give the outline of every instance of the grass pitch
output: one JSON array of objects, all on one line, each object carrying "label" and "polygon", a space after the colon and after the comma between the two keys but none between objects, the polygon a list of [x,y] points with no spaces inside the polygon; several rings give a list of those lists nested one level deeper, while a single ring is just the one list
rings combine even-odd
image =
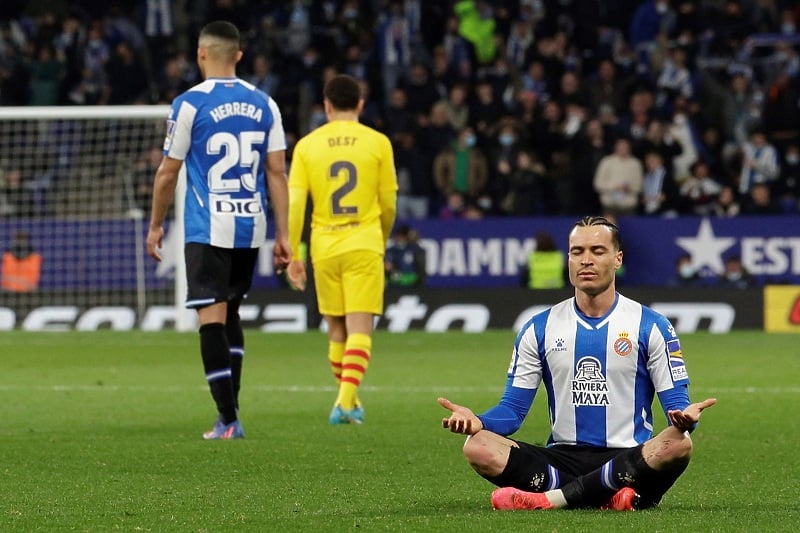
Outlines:
[{"label": "grass pitch", "polygon": [[[130,332],[48,333],[4,332],[0,338],[0,402],[4,414],[0,435],[0,531],[427,531],[796,531],[800,520],[800,462],[797,457],[800,428],[797,411],[800,398],[800,352],[797,336],[742,332],[719,336],[705,334],[683,335],[682,342],[692,382],[692,399],[717,396],[719,404],[706,412],[695,437],[695,460],[656,510],[634,513],[589,511],[493,512],[488,498],[493,487],[473,473],[459,453],[464,438],[441,429],[438,395],[481,411],[498,401],[515,333],[495,330],[481,334],[376,333],[374,355],[361,395],[367,412],[364,426],[330,426],[326,421],[335,393],[326,358],[326,340],[322,333],[271,334],[249,331],[247,339],[241,418],[248,438],[240,441],[204,442],[200,435],[214,420],[213,405],[203,379],[196,334]],[[516,437],[541,444],[548,436],[544,395]],[[665,424],[658,410],[659,429]]]}]

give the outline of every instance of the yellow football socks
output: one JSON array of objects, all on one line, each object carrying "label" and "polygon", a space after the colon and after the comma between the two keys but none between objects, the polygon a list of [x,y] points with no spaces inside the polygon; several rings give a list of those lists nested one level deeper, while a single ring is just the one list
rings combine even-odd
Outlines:
[{"label": "yellow football socks", "polygon": [[348,336],[342,360],[341,370],[341,379],[336,403],[346,410],[350,410],[355,407],[357,400],[357,391],[368,367],[371,354],[371,337],[364,334],[350,334]]},{"label": "yellow football socks", "polygon": [[[340,384],[342,375],[342,360],[344,356],[345,348],[345,343],[329,341],[328,357],[332,373],[336,380],[337,388]],[[357,406],[362,405],[357,394],[353,405]]]},{"label": "yellow football socks", "polygon": [[330,341],[328,347],[328,358],[332,372],[338,386],[341,380],[342,368],[342,360],[344,356],[345,348],[345,343],[341,342],[336,342]]}]

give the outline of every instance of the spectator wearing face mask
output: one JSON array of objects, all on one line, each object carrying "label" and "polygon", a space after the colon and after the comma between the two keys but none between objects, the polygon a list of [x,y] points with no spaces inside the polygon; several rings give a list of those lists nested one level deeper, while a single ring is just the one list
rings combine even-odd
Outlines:
[{"label": "spectator wearing face mask", "polygon": [[687,254],[683,254],[678,258],[676,262],[674,279],[670,280],[669,285],[676,287],[693,287],[701,284],[701,278],[692,263],[691,257]]},{"label": "spectator wearing face mask", "polygon": [[669,0],[649,0],[640,4],[634,12],[629,28],[629,41],[632,47],[637,51],[640,71],[646,72],[650,69],[651,56],[657,45],[658,38],[670,34],[675,25],[676,19],[676,14],[670,7]]},{"label": "spectator wearing face mask", "polygon": [[794,36],[798,28],[797,28],[795,12],[791,7],[784,7],[781,11],[780,15],[781,21],[781,29],[780,33],[784,35],[790,36]]},{"label": "spectator wearing face mask", "polygon": [[502,199],[510,189],[511,178],[517,168],[517,158],[521,147],[515,122],[510,120],[501,122],[494,135],[488,152],[489,166],[489,178],[488,193],[492,197],[494,205],[499,205]]},{"label": "spectator wearing face mask", "polygon": [[718,286],[731,288],[744,289],[756,286],[756,284],[750,273],[745,269],[739,256],[734,255],[725,259],[724,266],[724,271],[718,281]]},{"label": "spectator wearing face mask", "polygon": [[668,0],[649,0],[640,4],[635,11],[629,29],[629,41],[633,46],[637,46],[655,41],[659,34],[664,31],[664,17],[670,13],[669,4]]},{"label": "spectator wearing face mask", "polygon": [[434,183],[442,200],[448,198],[454,193],[462,195],[468,204],[484,196],[488,180],[488,164],[486,156],[480,148],[476,146],[476,136],[472,128],[466,127],[459,131],[457,137],[452,143],[441,150],[434,160],[433,169]]}]

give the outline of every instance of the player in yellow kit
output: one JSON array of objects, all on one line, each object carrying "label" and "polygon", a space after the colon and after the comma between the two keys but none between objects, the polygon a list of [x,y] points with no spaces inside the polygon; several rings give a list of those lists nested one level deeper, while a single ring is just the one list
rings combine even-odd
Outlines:
[{"label": "player in yellow kit", "polygon": [[[392,146],[386,135],[357,122],[363,103],[358,82],[350,76],[336,75],[324,86],[324,105],[328,122],[299,140],[295,147],[289,174],[289,238],[293,250],[299,250],[308,196],[312,201],[310,255],[315,274],[318,306],[328,325],[328,356],[332,371],[339,385],[338,395],[329,419],[331,424],[361,424],[364,414],[357,392],[370,361],[374,316],[383,313],[384,270],[383,257],[396,214],[397,183]],[[291,284],[301,290],[305,290],[306,270],[302,259],[296,251],[286,273]]]}]

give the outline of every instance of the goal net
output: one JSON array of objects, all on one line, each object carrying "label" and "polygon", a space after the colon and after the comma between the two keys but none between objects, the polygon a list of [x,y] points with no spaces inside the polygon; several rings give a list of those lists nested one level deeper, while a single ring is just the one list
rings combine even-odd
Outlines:
[{"label": "goal net", "polygon": [[116,106],[112,107],[0,107],[0,248],[3,254],[0,296],[0,330],[16,328],[32,330],[154,329],[177,326],[185,330],[187,317],[176,304],[184,298],[174,280],[182,278],[182,230],[169,215],[163,263],[156,263],[146,254],[145,243],[148,225],[153,177],[160,161],[168,106]]}]

